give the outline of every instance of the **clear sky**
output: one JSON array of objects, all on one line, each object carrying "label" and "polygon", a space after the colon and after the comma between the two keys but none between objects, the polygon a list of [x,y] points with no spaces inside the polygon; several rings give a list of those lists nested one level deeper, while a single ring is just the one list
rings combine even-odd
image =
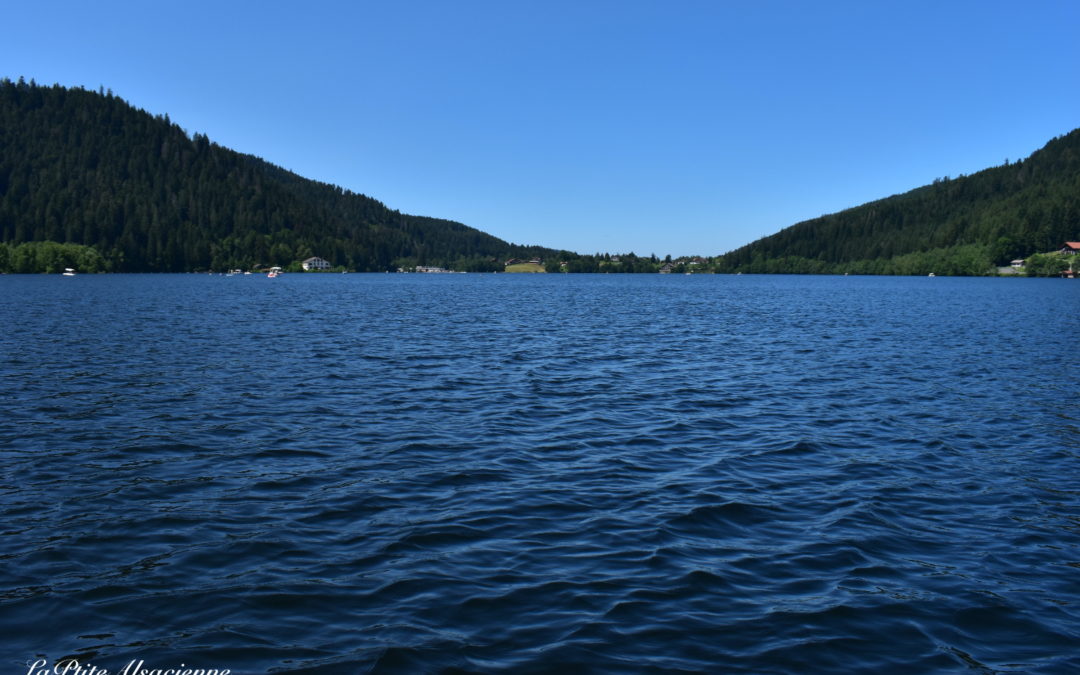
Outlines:
[{"label": "clear sky", "polygon": [[1024,156],[1080,125],[1080,0],[949,1],[639,0],[364,1],[152,2],[13,0],[4,4],[0,32],[0,76],[97,89],[101,85],[130,102],[222,145],[261,157],[303,175],[370,195],[403,212],[458,220],[509,241],[577,251],[715,255],[804,220]]}]

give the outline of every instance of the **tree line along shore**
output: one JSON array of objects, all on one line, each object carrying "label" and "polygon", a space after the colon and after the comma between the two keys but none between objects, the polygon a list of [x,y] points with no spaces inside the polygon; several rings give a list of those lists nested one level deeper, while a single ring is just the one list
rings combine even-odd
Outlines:
[{"label": "tree line along shore", "polygon": [[[641,257],[631,254],[613,256],[609,254],[554,256],[546,261],[524,263],[504,262],[500,271],[498,261],[490,261],[492,269],[468,270],[439,267],[414,266],[396,271],[415,271],[586,273],[619,274],[632,273],[687,274],[812,274],[976,276],[1080,277],[1080,255],[1064,250],[1030,255],[1021,265],[1009,266],[1006,272],[988,264],[984,254],[977,250],[943,250],[902,256],[890,261],[874,261],[870,268],[863,264],[820,265],[812,261],[771,261],[734,270],[724,268],[724,258],[687,257],[659,259],[655,256]],[[92,247],[69,243],[45,242],[27,242],[16,245],[0,244],[0,274],[58,274],[70,269],[81,273],[98,273],[119,272],[108,258]],[[255,266],[251,268],[231,268],[196,270],[192,272],[223,272],[234,269],[265,271],[271,266]],[[289,273],[307,272],[300,261],[293,261],[282,268]],[[341,266],[318,271],[336,272],[353,271]]]},{"label": "tree line along shore", "polygon": [[400,213],[371,197],[297,175],[254,156],[219,146],[203,134],[187,132],[166,115],[151,115],[104,89],[93,91],[0,78],[0,273],[53,273],[68,267],[84,272],[190,272],[279,267],[294,270],[299,261],[318,255],[338,271],[375,272],[432,267],[465,272],[505,272],[511,259],[533,261],[547,273],[737,273],[943,275],[983,276],[1024,257],[1026,276],[1054,276],[1073,268],[1073,259],[1057,252],[1063,242],[1080,240],[1080,129],[1053,139],[1027,157],[966,176],[940,178],[908,192],[796,224],[722,255],[672,258],[630,253],[581,253],[532,245],[513,244],[456,221]]}]

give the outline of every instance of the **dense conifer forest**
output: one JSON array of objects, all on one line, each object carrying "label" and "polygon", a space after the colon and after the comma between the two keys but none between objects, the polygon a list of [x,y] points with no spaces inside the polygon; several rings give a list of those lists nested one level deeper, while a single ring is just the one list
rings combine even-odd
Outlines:
[{"label": "dense conifer forest", "polygon": [[[305,257],[320,256],[338,268],[356,271],[384,271],[423,265],[466,271],[501,271],[507,259],[541,259],[546,272],[704,272],[982,275],[1014,258],[1056,250],[1063,242],[1080,240],[1080,129],[1054,139],[1025,159],[954,179],[943,178],[909,192],[797,224],[719,257],[678,259],[604,254],[584,255],[532,246],[516,246],[458,222],[403,214],[370,197],[298,176],[256,157],[224,148],[198,133],[189,134],[165,115],[154,116],[130,105],[109,91],[43,86],[21,80],[0,79],[0,272],[57,272],[72,266],[82,271],[179,272],[297,266]],[[1031,268],[1032,273],[1055,273],[1062,261],[1052,260]]]},{"label": "dense conifer forest", "polygon": [[545,256],[548,249],[513,245],[458,222],[402,214],[369,197],[301,177],[257,158],[221,147],[199,133],[190,135],[166,116],[154,116],[105,91],[96,91],[0,80],[0,245],[0,263],[13,271],[55,271],[67,261],[77,261],[81,269],[132,272],[180,272],[289,265],[316,255],[337,266],[358,271],[381,271],[416,265],[452,266],[462,270],[501,270],[505,258]]},{"label": "dense conifer forest", "polygon": [[988,275],[995,265],[1007,265],[1010,260],[1059,249],[1065,241],[1080,240],[1080,128],[1051,141],[1028,158],[953,179],[947,177],[911,191],[829,215],[802,222],[717,258],[714,269],[719,272],[910,274],[927,274]]}]

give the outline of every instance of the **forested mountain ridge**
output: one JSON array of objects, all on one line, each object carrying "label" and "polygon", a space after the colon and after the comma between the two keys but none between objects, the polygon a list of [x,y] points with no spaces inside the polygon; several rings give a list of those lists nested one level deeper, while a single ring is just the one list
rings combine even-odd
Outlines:
[{"label": "forested mountain ridge", "polygon": [[321,256],[333,264],[359,271],[381,271],[412,264],[454,266],[460,269],[502,269],[503,258],[547,255],[548,249],[513,245],[458,222],[398,213],[373,198],[299,176],[256,157],[221,147],[199,133],[190,136],[165,116],[155,116],[134,107],[110,92],[30,84],[0,79],[0,244],[49,241],[94,247],[114,271],[186,272],[287,264],[312,256]]},{"label": "forested mountain ridge", "polygon": [[[255,157],[224,148],[198,133],[190,135],[164,115],[154,116],[109,93],[0,79],[0,258],[17,249],[24,255],[50,256],[52,272],[61,258],[88,270],[179,272],[291,264],[315,254],[352,271],[380,271],[415,265],[433,265],[476,271],[502,270],[503,259],[540,257],[551,272],[655,272],[666,268],[655,258],[593,256],[514,245],[458,222],[402,214],[369,197],[305,178]],[[1080,129],[1054,139],[1026,159],[930,185],[794,225],[714,259],[677,265],[675,270],[733,272],[917,274],[982,274],[1010,259],[1058,248],[1064,240],[1080,241]]]},{"label": "forested mountain ridge", "polygon": [[798,223],[717,258],[716,271],[784,272],[920,273],[936,266],[938,273],[979,274],[994,264],[1005,265],[1012,258],[1058,249],[1064,241],[1080,239],[1080,128],[1052,140],[1024,160],[993,167],[968,176],[940,179],[926,186],[839,212]]}]

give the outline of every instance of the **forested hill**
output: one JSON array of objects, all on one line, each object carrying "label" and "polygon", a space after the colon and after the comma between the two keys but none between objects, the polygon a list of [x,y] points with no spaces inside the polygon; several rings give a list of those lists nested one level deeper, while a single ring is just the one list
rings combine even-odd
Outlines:
[{"label": "forested hill", "polygon": [[548,249],[516,246],[457,222],[402,214],[369,197],[301,177],[257,158],[221,147],[199,133],[190,136],[166,116],[154,116],[132,106],[110,93],[0,79],[0,244],[48,241],[93,246],[114,271],[150,271],[173,272],[287,265],[314,255],[357,271],[383,271],[402,265],[453,265],[460,269],[502,269],[503,258],[545,255]]},{"label": "forested hill", "polygon": [[912,191],[797,224],[718,258],[717,271],[816,273],[834,272],[906,274],[937,270],[938,274],[981,274],[993,264],[1006,265],[1010,259],[1058,249],[1064,241],[1080,239],[1080,129],[1054,139],[1026,159],[952,179],[944,178]]}]

